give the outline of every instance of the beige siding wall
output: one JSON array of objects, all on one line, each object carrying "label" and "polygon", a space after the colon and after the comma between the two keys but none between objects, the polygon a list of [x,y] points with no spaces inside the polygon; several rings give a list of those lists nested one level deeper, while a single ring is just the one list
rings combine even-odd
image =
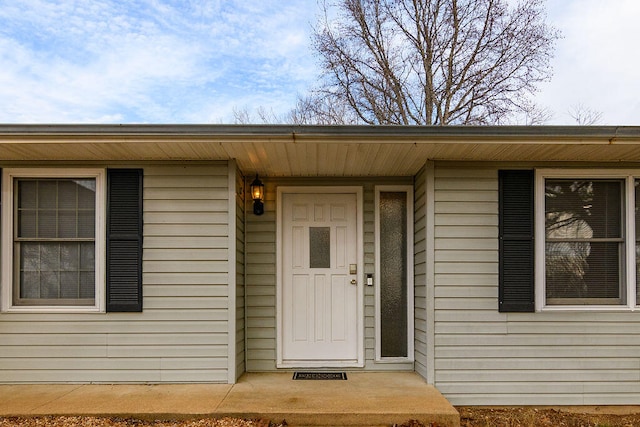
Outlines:
[{"label": "beige siding wall", "polygon": [[227,382],[228,297],[228,183],[227,162],[211,164],[162,166],[148,165],[144,167],[144,246],[143,277],[144,313],[63,314],[0,314],[0,382]]},{"label": "beige siding wall", "polygon": [[427,225],[426,208],[426,166],[415,176],[414,191],[414,271],[414,315],[415,319],[414,326],[414,346],[415,370],[426,379],[428,375],[427,368],[427,282],[426,278],[427,264],[427,255],[426,232]]},{"label": "beige siding wall", "polygon": [[236,281],[236,379],[240,377],[245,371],[245,308],[244,264],[245,227],[245,193],[244,178],[241,172],[237,169],[236,174],[236,192],[235,190],[236,211]]},{"label": "beige siding wall", "polygon": [[602,313],[588,312],[504,314],[498,312],[498,190],[497,167],[480,168],[468,165],[448,165],[441,162],[435,170],[435,271],[436,275],[435,298],[435,385],[455,405],[529,405],[636,404],[640,398],[640,319],[636,313]]},{"label": "beige siding wall", "polygon": [[[365,273],[374,273],[374,230],[375,226],[374,207],[374,185],[411,184],[412,178],[358,179],[265,179],[261,177],[265,184],[265,212],[261,217],[252,214],[251,200],[247,199],[246,208],[247,212],[246,223],[246,280],[247,338],[247,371],[276,371],[276,210],[276,194],[278,185],[295,186],[305,185],[318,186],[329,185],[362,186],[364,190],[364,252]],[[367,370],[413,370],[413,364],[375,364],[375,325],[374,288],[365,286],[365,361]]]}]

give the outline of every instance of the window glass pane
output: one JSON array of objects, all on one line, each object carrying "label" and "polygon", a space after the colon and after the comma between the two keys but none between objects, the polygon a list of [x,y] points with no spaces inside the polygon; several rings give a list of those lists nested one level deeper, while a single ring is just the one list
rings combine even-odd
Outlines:
[{"label": "window glass pane", "polygon": [[80,285],[80,298],[95,298],[95,275],[93,272],[89,272],[81,271],[79,275]]},{"label": "window glass pane", "polygon": [[87,210],[85,209],[93,210],[95,207],[95,199],[96,185],[95,180],[75,180],[77,187],[78,193],[77,197],[78,201],[78,209]]},{"label": "window glass pane", "polygon": [[80,243],[80,269],[84,271],[93,271],[95,263],[95,247],[94,243],[90,242]]},{"label": "window glass pane", "polygon": [[79,296],[79,276],[77,272],[60,272],[60,297],[69,299],[78,298]]},{"label": "window glass pane", "polygon": [[91,210],[79,210],[77,218],[77,236],[81,238],[93,238],[95,235],[95,212]]},{"label": "window glass pane", "polygon": [[57,179],[43,179],[41,180],[19,180],[18,185],[18,238],[93,238],[95,234],[95,180]]},{"label": "window glass pane", "polygon": [[37,180],[37,199],[38,207],[42,209],[42,208],[55,209],[57,206],[57,180],[49,179],[42,180]]},{"label": "window glass pane", "polygon": [[40,245],[36,243],[22,243],[20,246],[21,251],[20,254],[20,267],[21,271],[33,271],[38,272],[40,269]]},{"label": "window glass pane", "polygon": [[29,180],[20,180],[18,188],[19,188],[18,207],[20,210],[27,209],[37,209],[37,181]]},{"label": "window glass pane", "polygon": [[40,271],[59,271],[60,262],[60,247],[58,243],[40,243]]},{"label": "window glass pane", "polygon": [[549,299],[608,299],[612,301],[593,301],[598,304],[623,303],[623,298],[621,294],[619,261],[622,244],[605,242],[546,242],[546,292],[549,304],[555,304]]},{"label": "window glass pane", "polygon": [[77,212],[74,210],[59,210],[57,214],[58,225],[57,232],[57,237],[70,238],[77,237]]},{"label": "window glass pane", "polygon": [[48,209],[46,210],[40,209],[37,213],[37,238],[53,238],[57,237],[57,211]]},{"label": "window glass pane", "polygon": [[20,274],[21,285],[22,284],[20,291],[20,298],[40,298],[40,287],[39,272],[35,271],[25,271]]},{"label": "window glass pane", "polygon": [[19,212],[18,219],[18,233],[20,237],[27,238],[33,238],[37,237],[37,224],[36,226],[37,210],[23,210]]},{"label": "window glass pane", "polygon": [[22,242],[20,246],[20,297],[31,299],[69,299],[92,298],[96,290],[87,288],[94,285],[95,275],[93,261],[95,257],[94,250],[95,246],[93,242],[52,242],[28,243]]},{"label": "window glass pane", "polygon": [[25,179],[17,179],[17,202],[15,219],[18,223],[16,241],[16,255],[20,257],[16,270],[16,304],[65,305],[93,305],[95,293],[95,203],[95,179]]},{"label": "window glass pane", "polygon": [[547,303],[551,305],[574,304],[624,304],[626,300],[622,278],[624,246],[623,215],[624,209],[623,196],[624,182],[620,180],[584,180],[552,179],[545,182],[546,272],[546,291]]},{"label": "window glass pane", "polygon": [[407,206],[406,192],[381,192],[379,196],[380,244],[380,277],[381,357],[407,357],[408,348],[407,343],[408,336],[407,323]]},{"label": "window glass pane", "polygon": [[330,227],[309,227],[309,234],[310,256],[310,268],[330,268]]},{"label": "window glass pane", "polygon": [[40,298],[47,299],[56,299],[60,297],[59,290],[59,279],[58,272],[54,271],[40,271]]},{"label": "window glass pane", "polygon": [[73,243],[69,243],[60,245],[60,271],[78,271],[80,268],[80,245]]},{"label": "window glass pane", "polygon": [[77,206],[77,196],[76,185],[73,181],[69,180],[57,180],[57,189],[58,195],[57,204],[57,208],[61,210],[76,210]]},{"label": "window glass pane", "polygon": [[547,180],[545,189],[546,197],[545,211],[546,215],[546,238],[557,238],[561,239],[574,238],[586,239],[595,238],[622,238],[622,197],[623,181],[591,181],[561,180]]}]

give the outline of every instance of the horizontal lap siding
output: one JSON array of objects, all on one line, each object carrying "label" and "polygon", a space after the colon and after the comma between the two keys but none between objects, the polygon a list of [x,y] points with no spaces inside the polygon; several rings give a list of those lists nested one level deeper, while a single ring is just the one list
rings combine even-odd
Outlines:
[{"label": "horizontal lap siding", "polygon": [[415,355],[415,371],[425,378],[428,376],[427,349],[427,297],[426,274],[426,225],[427,221],[426,216],[426,166],[415,176],[414,217],[414,302],[415,306],[414,311],[415,322],[414,327]]},{"label": "horizontal lap siding", "polygon": [[[271,182],[263,178],[265,185],[265,191],[264,214],[259,216],[253,214],[253,201],[247,196],[245,203],[246,216],[245,227],[245,291],[246,323],[245,333],[247,337],[246,342],[246,370],[250,372],[276,370],[276,364],[276,223],[275,200],[276,186]],[[245,183],[247,187],[252,180],[250,176]]]},{"label": "horizontal lap siding", "polygon": [[236,344],[236,379],[245,372],[245,290],[244,281],[245,221],[245,208],[244,177],[238,169],[236,175],[236,252]]},{"label": "horizontal lap siding", "polygon": [[435,295],[435,352],[436,386],[453,404],[468,405],[637,404],[640,399],[640,319],[636,313],[498,313],[498,169],[461,167],[440,164],[435,173],[435,232],[436,236],[435,271],[436,280]]},{"label": "horizontal lap siding", "polygon": [[207,165],[177,166],[144,166],[144,233],[143,278],[144,309],[143,313],[61,314],[0,314],[0,382],[227,382],[227,358],[228,314],[227,299],[228,179],[226,162]]}]

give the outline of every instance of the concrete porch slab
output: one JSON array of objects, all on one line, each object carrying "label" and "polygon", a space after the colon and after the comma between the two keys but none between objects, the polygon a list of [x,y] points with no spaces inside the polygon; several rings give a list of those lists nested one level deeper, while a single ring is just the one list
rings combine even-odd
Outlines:
[{"label": "concrete porch slab", "polygon": [[360,373],[348,372],[348,381],[292,380],[292,373],[253,373],[244,375],[221,404],[217,412],[234,416],[247,413],[249,417],[262,417],[277,421],[286,420],[289,425],[302,426],[389,426],[406,422],[410,420],[418,420],[429,426],[431,422],[441,427],[448,426],[455,427],[459,426],[459,414],[447,400],[433,387],[427,384],[421,377],[414,373]]},{"label": "concrete porch slab", "polygon": [[291,426],[389,426],[417,419],[427,425],[434,423],[440,427],[459,427],[459,414],[442,395],[415,373],[348,373],[348,381],[292,380],[292,373],[283,373],[246,373],[236,385],[210,384],[127,385],[0,385],[0,416],[77,415],[111,416],[150,419],[192,418],[200,416],[254,418],[264,418],[278,422],[284,420]]}]

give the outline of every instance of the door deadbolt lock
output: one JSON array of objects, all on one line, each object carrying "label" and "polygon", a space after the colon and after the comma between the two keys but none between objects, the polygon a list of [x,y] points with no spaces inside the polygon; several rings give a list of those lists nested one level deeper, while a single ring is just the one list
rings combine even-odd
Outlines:
[{"label": "door deadbolt lock", "polygon": [[349,274],[357,274],[357,264],[349,264]]}]

